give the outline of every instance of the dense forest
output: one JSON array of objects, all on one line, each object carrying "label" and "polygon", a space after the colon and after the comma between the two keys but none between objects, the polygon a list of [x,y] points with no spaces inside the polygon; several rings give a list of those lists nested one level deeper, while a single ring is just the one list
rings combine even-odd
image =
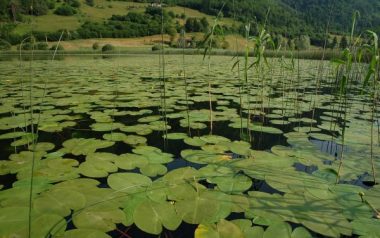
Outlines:
[{"label": "dense forest", "polygon": [[[331,34],[342,35],[347,34],[351,26],[353,12],[357,10],[362,13],[358,25],[358,31],[370,29],[380,33],[380,2],[373,0],[316,0],[312,1],[306,0],[237,0],[233,1],[213,0],[165,0],[165,4],[171,6],[177,5],[195,9],[207,14],[215,16],[220,12],[222,16],[232,18],[239,22],[231,27],[224,27],[223,31],[225,34],[232,33],[239,33],[244,35],[245,23],[253,23],[251,33],[255,34],[257,27],[267,21],[267,29],[274,35],[288,39],[294,39],[304,36],[310,37],[311,45],[322,46],[324,41],[326,28],[329,22],[329,30]],[[156,34],[160,32],[160,19],[155,12],[147,11],[143,13],[135,13],[122,16],[113,16],[103,23],[83,22],[78,30],[69,35],[73,38],[110,37],[118,38],[123,37],[136,37]],[[77,0],[34,0],[32,10],[30,6],[33,0],[0,0],[0,38],[14,44],[18,43],[24,36],[11,34],[16,22],[23,22],[25,14],[38,16],[46,14],[50,10],[59,15],[67,16],[76,14],[81,3]],[[176,15],[170,12],[165,12],[165,33],[174,34],[179,32],[183,26],[189,32],[206,32],[208,26],[202,26],[206,23],[200,19],[194,19]],[[40,32],[36,29],[35,36],[42,39],[56,40],[59,36],[59,32]],[[90,6],[94,6],[94,0],[87,0],[83,2]],[[182,26],[178,24],[180,18],[185,19],[186,24]],[[151,3],[153,0],[134,0],[134,2],[142,2]],[[269,14],[267,19],[268,10]]]}]

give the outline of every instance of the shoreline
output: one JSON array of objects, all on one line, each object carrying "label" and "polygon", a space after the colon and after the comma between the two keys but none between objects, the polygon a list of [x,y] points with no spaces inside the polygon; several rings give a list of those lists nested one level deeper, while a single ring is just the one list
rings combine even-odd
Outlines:
[{"label": "shoreline", "polygon": [[[265,55],[269,58],[279,58],[283,57],[286,58],[305,59],[320,60],[324,57],[324,60],[329,60],[337,57],[342,53],[338,50],[334,50],[328,49],[324,51],[322,50],[279,51],[271,50],[267,50]],[[65,50],[56,52],[56,56],[122,56],[138,54],[159,54],[161,51],[153,51],[149,48],[142,49],[142,48],[126,48],[118,50],[105,52],[90,50]],[[50,50],[33,50],[35,51],[27,50],[19,51],[13,50],[8,51],[0,51],[0,57],[31,56],[31,55],[38,56],[53,56],[54,51]],[[183,52],[183,49],[171,48],[166,48],[164,51],[165,54],[170,55],[204,55],[204,49],[185,49]],[[229,56],[244,56],[245,52],[241,51],[235,52],[237,51],[228,50],[214,49],[211,53],[211,55]],[[250,52],[249,56],[253,56],[253,52]]]}]

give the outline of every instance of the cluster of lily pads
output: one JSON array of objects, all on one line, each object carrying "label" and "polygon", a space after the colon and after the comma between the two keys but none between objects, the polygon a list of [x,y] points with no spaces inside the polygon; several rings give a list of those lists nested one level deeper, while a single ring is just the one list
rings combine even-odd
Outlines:
[{"label": "cluster of lily pads", "polygon": [[[0,161],[0,237],[109,237],[119,227],[130,227],[134,225],[143,232],[158,236],[164,232],[177,230],[184,223],[196,225],[195,234],[185,234],[195,238],[233,237],[338,237],[345,236],[378,237],[380,233],[380,185],[366,186],[361,182],[372,180],[370,156],[370,105],[359,95],[352,95],[344,146],[341,142],[342,123],[341,108],[334,108],[336,96],[326,93],[315,94],[313,61],[302,61],[303,78],[295,80],[290,71],[285,78],[274,68],[265,84],[253,82],[250,98],[239,96],[240,81],[231,73],[225,70],[230,65],[227,57],[215,57],[215,71],[206,75],[206,68],[199,67],[200,56],[188,61],[188,92],[185,92],[183,79],[177,75],[181,68],[175,64],[176,56],[169,56],[166,87],[166,106],[162,107],[161,85],[155,69],[148,69],[141,65],[155,65],[155,57],[137,56],[132,59],[127,58],[106,60],[72,59],[61,62],[33,62],[32,82],[20,74],[20,69],[5,61],[0,67],[1,77],[0,134],[1,152],[6,155]],[[212,77],[212,122],[216,127],[210,135],[209,94],[205,77]],[[261,138],[270,138],[268,150],[255,149]],[[380,170],[380,148],[377,144],[374,149],[376,171]],[[345,152],[343,170],[338,175],[339,159],[334,153]],[[180,169],[170,166],[177,161],[186,161]],[[328,77],[320,86],[329,89]],[[170,150],[171,146],[183,148],[180,152]],[[287,143],[279,143],[277,138],[282,138]],[[185,93],[189,93],[189,101],[185,101]],[[311,103],[316,110],[311,115]],[[240,137],[247,132],[251,137]]]}]

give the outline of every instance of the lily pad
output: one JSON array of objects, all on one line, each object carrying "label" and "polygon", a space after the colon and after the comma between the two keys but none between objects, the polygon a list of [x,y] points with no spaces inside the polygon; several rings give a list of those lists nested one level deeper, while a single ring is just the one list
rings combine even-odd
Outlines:
[{"label": "lily pad", "polygon": [[75,138],[65,141],[63,144],[64,148],[63,150],[74,155],[87,155],[93,153],[98,149],[107,148],[113,146],[115,142],[100,140],[91,138],[89,139],[79,138]]},{"label": "lily pad", "polygon": [[134,173],[115,173],[111,175],[107,178],[107,182],[110,187],[115,190],[119,192],[127,193],[131,194],[139,192],[144,191],[151,185],[152,181],[149,177],[140,174]]},{"label": "lily pad", "polygon": [[150,234],[159,235],[162,231],[163,226],[169,230],[174,230],[178,228],[182,221],[180,217],[177,214],[175,210],[173,205],[167,202],[162,202],[160,203],[149,200],[146,200],[137,206],[134,211],[133,219],[137,227],[146,232]]}]

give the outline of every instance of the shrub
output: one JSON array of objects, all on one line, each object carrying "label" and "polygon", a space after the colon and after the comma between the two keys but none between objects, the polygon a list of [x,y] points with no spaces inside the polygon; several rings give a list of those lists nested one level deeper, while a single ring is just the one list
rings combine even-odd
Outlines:
[{"label": "shrub", "polygon": [[152,51],[156,51],[161,50],[161,46],[159,45],[155,45],[153,46],[152,47]]},{"label": "shrub", "polygon": [[221,44],[222,49],[228,49],[230,46],[228,41],[223,41],[222,46]]},{"label": "shrub", "polygon": [[48,8],[51,9],[55,9],[55,2],[53,1],[48,1],[47,4]]},{"label": "shrub", "polygon": [[29,42],[25,42],[27,43],[23,43],[23,44],[18,46],[17,48],[19,51],[20,47],[22,50],[32,50],[33,48],[33,44]]},{"label": "shrub", "polygon": [[76,10],[72,7],[69,5],[63,5],[59,7],[53,12],[57,15],[67,16],[71,16],[75,14],[76,12]]},{"label": "shrub", "polygon": [[0,39],[0,50],[10,50],[11,48],[11,44],[6,41]]},{"label": "shrub", "polygon": [[95,6],[94,0],[86,0],[86,4],[93,7],[94,6]]},{"label": "shrub", "polygon": [[107,52],[116,50],[115,49],[115,47],[114,46],[110,44],[107,44],[102,47],[102,52]]},{"label": "shrub", "polygon": [[65,48],[61,45],[58,45],[58,48],[57,45],[54,45],[49,49],[55,51],[57,47],[57,51],[63,51],[64,49]]},{"label": "shrub", "polygon": [[100,48],[99,43],[95,42],[94,44],[93,42],[92,49],[94,50],[98,50]]},{"label": "shrub", "polygon": [[80,3],[78,0],[71,0],[70,2],[70,6],[74,7],[75,8],[79,8],[81,4]]},{"label": "shrub", "polygon": [[38,50],[47,50],[48,48],[48,44],[45,42],[41,42],[37,43],[35,48]]}]

